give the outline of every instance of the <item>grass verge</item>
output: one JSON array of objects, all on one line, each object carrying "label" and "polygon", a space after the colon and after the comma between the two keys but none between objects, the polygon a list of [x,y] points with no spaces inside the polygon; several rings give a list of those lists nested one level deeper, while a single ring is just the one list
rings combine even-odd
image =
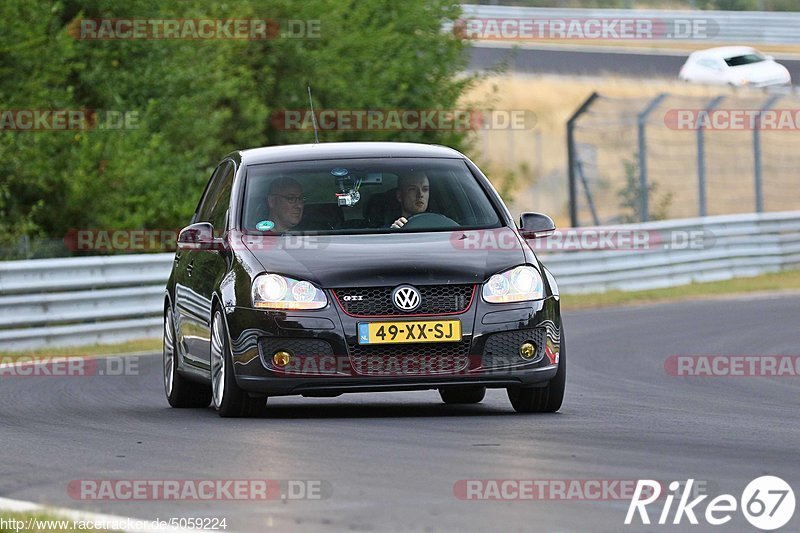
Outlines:
[{"label": "grass verge", "polygon": [[789,289],[800,289],[800,269],[743,278],[738,278],[716,282],[698,283],[670,288],[627,292],[614,290],[604,293],[580,294],[568,294],[562,295],[562,309],[571,310],[621,306],[698,299],[705,297],[731,295],[751,293],[783,291]]}]

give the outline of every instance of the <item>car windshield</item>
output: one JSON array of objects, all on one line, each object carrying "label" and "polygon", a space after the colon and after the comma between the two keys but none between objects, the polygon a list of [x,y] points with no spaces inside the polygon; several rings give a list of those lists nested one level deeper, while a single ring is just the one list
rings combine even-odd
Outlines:
[{"label": "car windshield", "polygon": [[309,232],[332,234],[451,230],[457,228],[473,229],[499,227],[500,219],[486,192],[470,171],[465,161],[457,159],[417,158],[381,158],[377,159],[338,159],[252,165],[247,167],[242,220],[242,230],[254,234]]},{"label": "car windshield", "polygon": [[725,58],[725,61],[728,66],[732,67],[750,64],[765,61],[766,58],[756,53],[751,53]]}]

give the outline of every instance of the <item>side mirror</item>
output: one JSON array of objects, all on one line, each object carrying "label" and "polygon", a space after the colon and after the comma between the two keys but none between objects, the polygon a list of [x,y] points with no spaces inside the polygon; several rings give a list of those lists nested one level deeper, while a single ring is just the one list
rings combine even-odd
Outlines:
[{"label": "side mirror", "polygon": [[179,233],[177,241],[177,248],[180,250],[202,250],[221,249],[223,240],[220,238],[214,238],[214,229],[212,224],[208,222],[198,222],[184,228]]},{"label": "side mirror", "polygon": [[530,212],[521,214],[520,219],[520,232],[523,237],[527,239],[546,237],[553,234],[555,230],[555,226],[554,222],[549,216],[539,213]]},{"label": "side mirror", "polygon": [[765,59],[769,61],[773,61],[774,60],[774,56],[770,55],[766,55],[765,58]]}]

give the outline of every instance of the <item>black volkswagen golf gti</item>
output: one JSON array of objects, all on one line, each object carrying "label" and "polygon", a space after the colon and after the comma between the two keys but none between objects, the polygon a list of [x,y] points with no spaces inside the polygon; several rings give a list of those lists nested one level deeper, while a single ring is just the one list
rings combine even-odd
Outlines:
[{"label": "black volkswagen golf gti", "polygon": [[557,284],[525,241],[549,234],[555,229],[551,218],[534,212],[521,215],[519,230],[491,183],[467,157],[447,147],[405,143],[357,143],[353,142],[269,147],[233,152],[224,158],[210,178],[190,225],[181,231],[164,303],[164,379],[167,398],[172,407],[206,407],[212,402],[221,416],[251,416],[263,413],[269,395],[337,396],[341,393],[437,389],[445,404],[478,403],[488,388],[505,388],[516,412],[555,412],[561,407],[566,380],[566,358]]}]

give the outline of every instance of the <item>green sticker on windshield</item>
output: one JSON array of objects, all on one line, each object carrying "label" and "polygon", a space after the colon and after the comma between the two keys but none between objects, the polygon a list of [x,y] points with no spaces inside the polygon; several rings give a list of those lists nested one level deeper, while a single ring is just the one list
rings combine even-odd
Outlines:
[{"label": "green sticker on windshield", "polygon": [[268,220],[264,220],[259,222],[256,224],[256,229],[259,231],[269,231],[273,229],[275,225],[272,221]]}]

